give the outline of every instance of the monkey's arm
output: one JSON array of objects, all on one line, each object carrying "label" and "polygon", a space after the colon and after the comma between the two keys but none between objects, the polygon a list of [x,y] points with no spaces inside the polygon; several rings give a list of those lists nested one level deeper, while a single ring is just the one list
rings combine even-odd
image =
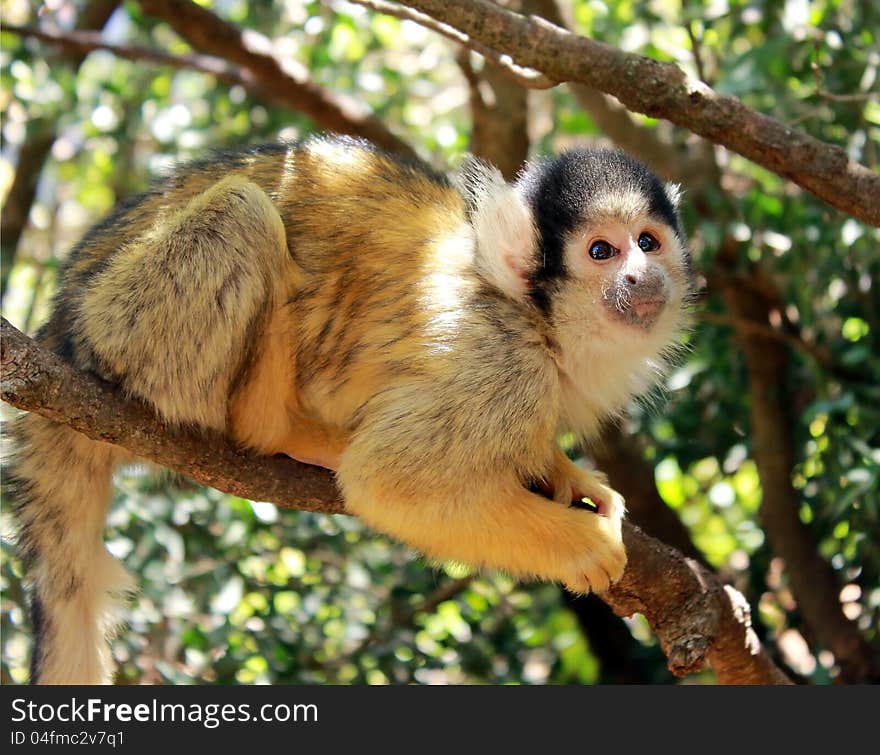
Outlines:
[{"label": "monkey's arm", "polygon": [[[459,396],[447,417],[442,401],[425,402],[425,386],[399,386],[371,405],[342,456],[337,478],[345,496],[347,508],[373,526],[400,539],[433,558],[452,559],[487,568],[500,569],[517,576],[563,582],[575,592],[603,591],[622,574],[626,560],[621,535],[622,499],[569,462],[555,444],[550,425],[527,437],[497,431],[483,404],[482,416]],[[523,484],[523,454],[550,469],[559,486],[599,496],[607,503],[605,516],[550,500],[527,490]],[[461,425],[475,416],[479,422]],[[443,395],[442,386],[433,395]],[[510,417],[501,411],[498,419]]]}]

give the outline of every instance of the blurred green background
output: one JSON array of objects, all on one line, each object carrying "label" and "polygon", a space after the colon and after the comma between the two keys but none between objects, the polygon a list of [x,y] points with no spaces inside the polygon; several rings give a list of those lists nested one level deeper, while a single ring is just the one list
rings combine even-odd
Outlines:
[{"label": "blurred green background", "polygon": [[[754,389],[734,327],[737,315],[713,282],[714,271],[759,269],[779,301],[766,325],[785,357],[780,389],[786,409],[790,483],[805,533],[839,583],[838,607],[868,644],[877,642],[880,582],[880,234],[739,156],[719,148],[709,151],[710,176],[675,175],[685,186],[685,218],[703,291],[687,355],[649,401],[635,404],[622,433],[638,437],[645,470],[703,558],[747,596],[759,634],[778,663],[799,680],[817,683],[848,681],[823,636],[802,614],[783,559],[767,538],[760,514],[763,487],[752,439],[750,409]],[[499,575],[472,575],[456,565],[430,564],[351,519],[280,510],[132,468],[117,477],[117,497],[109,521],[108,546],[141,581],[129,626],[114,644],[122,683],[524,683],[673,682],[645,620],[599,616],[615,644],[611,649],[583,626],[577,606],[554,585],[523,585]],[[41,147],[46,158],[28,169],[37,190],[19,238],[3,230],[3,316],[30,334],[45,320],[61,262],[78,237],[120,201],[142,190],[175,161],[197,156],[206,148],[300,138],[321,125],[206,74],[95,50],[78,64],[57,46],[4,31],[0,37],[2,136],[0,196],[8,198],[24,157]],[[572,29],[615,46],[676,64],[753,108],[844,148],[851,158],[877,170],[880,144],[880,5],[855,0],[666,2],[575,1],[559,3]],[[486,73],[476,55],[463,67],[455,44],[420,26],[342,2],[230,2],[198,3],[262,39],[278,59],[298,61],[325,90],[352,96],[436,167],[453,166],[472,145],[471,75]],[[607,143],[614,138],[568,87],[529,92],[527,130],[531,155],[541,155],[575,143]],[[24,682],[30,643],[20,565],[7,538],[2,553],[2,682]],[[102,32],[107,42],[184,54],[191,48],[167,26],[128,1],[114,11]],[[3,23],[70,30],[89,3],[1,0]],[[682,130],[638,115],[629,120],[684,166],[707,147]],[[713,682],[710,670],[684,681]]]}]

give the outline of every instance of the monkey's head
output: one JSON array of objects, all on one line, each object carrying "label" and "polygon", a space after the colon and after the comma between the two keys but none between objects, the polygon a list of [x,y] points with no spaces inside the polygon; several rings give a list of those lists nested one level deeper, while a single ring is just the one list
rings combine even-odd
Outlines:
[{"label": "monkey's head", "polygon": [[509,185],[487,165],[470,162],[460,183],[469,202],[477,245],[476,262],[486,278],[510,297],[542,312],[560,349],[560,368],[600,415],[618,410],[634,393],[640,393],[661,374],[665,357],[675,349],[678,335],[687,322],[686,310],[693,288],[689,255],[678,212],[679,188],[663,184],[645,165],[619,151],[578,149],[528,166],[514,186]]}]

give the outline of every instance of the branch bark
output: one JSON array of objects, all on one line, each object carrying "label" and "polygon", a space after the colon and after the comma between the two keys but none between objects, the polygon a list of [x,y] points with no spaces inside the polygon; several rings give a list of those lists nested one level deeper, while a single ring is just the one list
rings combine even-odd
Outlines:
[{"label": "branch bark", "polygon": [[825,202],[872,225],[880,226],[880,176],[849,158],[843,149],[823,142],[744,106],[738,99],[714,91],[704,83],[689,79],[679,67],[620,50],[564,30],[537,16],[521,16],[486,0],[403,0],[405,4],[455,28],[479,44],[509,54],[518,65],[539,71],[554,80],[583,84],[613,95],[631,110],[671,121],[726,147],[805,188]]},{"label": "branch bark", "polygon": [[[347,513],[330,472],[282,457],[260,457],[243,451],[221,434],[169,426],[143,404],[124,397],[112,387],[78,371],[52,353],[46,351],[3,319],[0,328],[0,369],[4,378],[0,397],[13,406],[36,413],[69,426],[91,438],[121,446],[137,456],[171,468],[203,484],[252,500],[270,501],[282,507],[329,513]],[[623,532],[630,561],[623,578],[603,597],[620,616],[642,611],[656,632],[673,673],[681,676],[698,670],[708,663],[715,669],[719,682],[729,684],[775,684],[789,681],[765,654],[751,628],[745,600],[706,569],[626,523]]]},{"label": "branch bark", "polygon": [[234,63],[247,69],[258,83],[261,95],[273,101],[293,108],[310,118],[324,129],[362,137],[391,152],[415,157],[412,147],[393,133],[361,103],[339,94],[329,92],[312,81],[305,67],[291,60],[285,60],[283,65],[270,51],[263,48],[252,36],[220,18],[210,11],[189,0],[141,0],[140,5],[146,13],[167,23],[196,49]]}]

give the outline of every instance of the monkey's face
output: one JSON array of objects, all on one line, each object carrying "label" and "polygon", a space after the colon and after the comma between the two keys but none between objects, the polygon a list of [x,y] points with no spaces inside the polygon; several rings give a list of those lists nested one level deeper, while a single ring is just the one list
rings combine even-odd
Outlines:
[{"label": "monkey's face", "polygon": [[597,306],[619,326],[648,335],[664,323],[664,311],[679,310],[687,285],[686,258],[677,210],[678,188],[664,185],[647,167],[621,152],[605,150],[572,150],[528,168],[516,186],[532,210],[539,243],[529,272],[533,300],[554,319],[573,317],[577,303],[585,316],[597,318]]},{"label": "monkey's face", "polygon": [[580,351],[588,346],[579,341],[589,340],[593,351],[624,342],[643,355],[663,348],[674,337],[681,318],[683,301],[689,288],[687,257],[677,211],[678,188],[665,186],[647,167],[621,152],[604,150],[572,150],[528,168],[516,186],[532,210],[539,241],[529,273],[532,298],[556,326],[561,345]]},{"label": "monkey's face", "polygon": [[[667,356],[677,350],[678,334],[687,322],[686,304],[691,288],[688,255],[678,215],[678,188],[663,184],[645,165],[618,151],[576,149],[528,166],[515,185],[516,196],[525,207],[532,223],[517,221],[516,202],[506,200],[502,188],[477,180],[479,191],[470,190],[484,274],[511,298],[526,298],[546,319],[559,350],[557,362],[562,380],[564,424],[586,435],[595,431],[601,418],[622,408],[632,396],[641,394],[662,374]],[[499,234],[496,228],[517,229],[516,233]]]},{"label": "monkey's face", "polygon": [[563,400],[566,426],[589,436],[597,430],[599,417],[619,411],[634,395],[642,396],[664,371],[667,358],[678,349],[678,336],[686,324],[690,277],[682,240],[673,228],[647,211],[633,214],[606,216],[594,222],[584,223],[568,234],[563,246],[565,274],[556,279],[553,286],[549,319],[561,351],[560,366],[568,387]]},{"label": "monkey's face", "polygon": [[565,273],[554,282],[549,315],[566,362],[574,373],[582,374],[588,361],[603,364],[609,376],[619,370],[634,374],[657,372],[664,354],[675,348],[678,334],[686,323],[686,302],[690,288],[688,266],[682,241],[676,230],[646,209],[637,212],[605,214],[593,221],[582,223],[566,235],[562,248]]},{"label": "monkey's face", "polygon": [[594,318],[601,312],[608,321],[602,327],[611,328],[619,326],[637,332],[625,334],[631,337],[659,335],[661,339],[671,338],[679,319],[688,284],[682,246],[677,234],[665,223],[647,213],[642,212],[630,217],[613,216],[581,226],[570,236],[564,247],[565,263],[572,285],[567,287],[563,281],[560,289],[561,307],[577,306]]}]

